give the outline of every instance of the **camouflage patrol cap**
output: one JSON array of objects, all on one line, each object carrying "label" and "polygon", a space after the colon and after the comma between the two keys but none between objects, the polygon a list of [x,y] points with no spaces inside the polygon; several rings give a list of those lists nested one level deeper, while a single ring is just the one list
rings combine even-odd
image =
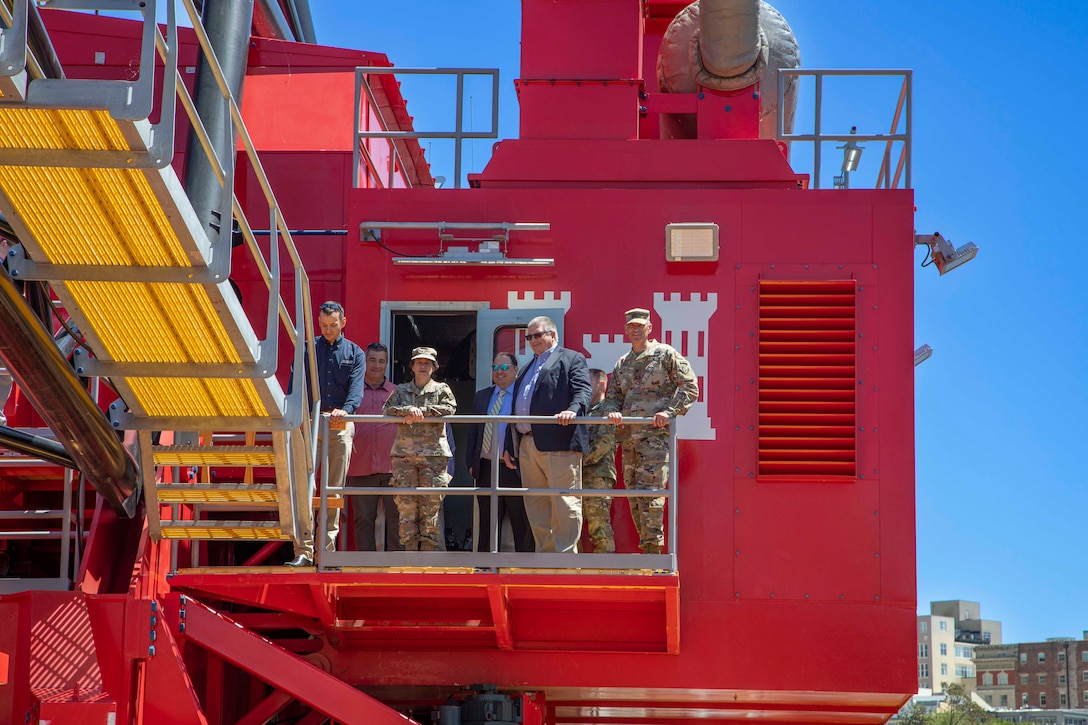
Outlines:
[{"label": "camouflage patrol cap", "polygon": [[634,323],[639,324],[650,324],[650,314],[649,310],[641,308],[633,308],[625,312],[626,320],[626,324],[630,324]]},{"label": "camouflage patrol cap", "polygon": [[438,364],[437,357],[437,353],[435,349],[430,347],[417,347],[412,350],[412,360],[421,359],[426,359]]}]

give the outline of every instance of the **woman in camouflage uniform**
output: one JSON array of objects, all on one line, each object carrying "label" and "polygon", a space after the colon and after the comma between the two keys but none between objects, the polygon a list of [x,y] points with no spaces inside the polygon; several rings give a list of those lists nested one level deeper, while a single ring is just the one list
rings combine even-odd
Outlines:
[{"label": "woman in camouflage uniform", "polygon": [[[457,403],[449,386],[431,379],[438,368],[437,352],[431,347],[416,347],[412,352],[413,381],[400,384],[384,404],[385,415],[402,417],[391,453],[392,487],[447,487],[450,478],[446,467],[451,453],[442,422],[424,423],[425,418],[453,415]],[[437,521],[443,496],[399,495],[394,497],[399,513],[400,541],[406,551],[431,551],[437,549],[441,541]]]}]

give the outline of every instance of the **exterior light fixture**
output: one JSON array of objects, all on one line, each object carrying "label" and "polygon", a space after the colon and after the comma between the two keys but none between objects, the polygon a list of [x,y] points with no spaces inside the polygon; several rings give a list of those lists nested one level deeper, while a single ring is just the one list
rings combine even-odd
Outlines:
[{"label": "exterior light fixture", "polygon": [[[554,258],[514,258],[507,256],[510,232],[539,231],[550,231],[550,223],[483,222],[364,222],[360,226],[360,241],[372,242],[395,254],[382,240],[383,230],[427,230],[437,233],[439,246],[437,254],[421,256],[395,256],[391,259],[394,265],[449,265],[472,266],[554,266]],[[477,232],[490,232],[489,236],[483,237],[471,236]],[[467,232],[469,236],[455,236],[454,232]],[[466,244],[454,246],[454,242]]]},{"label": "exterior light fixture", "polygon": [[666,260],[672,262],[688,262],[717,261],[719,254],[719,226],[714,223],[672,223],[666,225]]},{"label": "exterior light fixture", "polygon": [[927,344],[924,344],[914,351],[914,366],[916,367],[930,358],[933,353],[933,348]]},{"label": "exterior light fixture", "polygon": [[[857,170],[864,147],[859,145],[851,139],[842,146],[836,147],[844,150],[844,155],[842,167],[842,171],[847,172],[854,172]],[[856,125],[851,130],[851,134],[856,134]]]},{"label": "exterior light fixture", "polygon": [[915,246],[927,246],[930,258],[923,262],[921,266],[937,265],[940,276],[974,259],[978,251],[978,247],[972,242],[965,243],[958,248],[953,247],[951,243],[941,236],[938,231],[931,235],[915,235]]},{"label": "exterior light fixture", "polygon": [[[857,170],[864,147],[859,145],[853,140],[849,140],[844,144],[835,148],[843,150],[842,175],[834,177],[834,188],[839,189],[849,189],[849,184],[850,174]],[[850,133],[855,135],[857,131],[857,126],[852,126]]]}]

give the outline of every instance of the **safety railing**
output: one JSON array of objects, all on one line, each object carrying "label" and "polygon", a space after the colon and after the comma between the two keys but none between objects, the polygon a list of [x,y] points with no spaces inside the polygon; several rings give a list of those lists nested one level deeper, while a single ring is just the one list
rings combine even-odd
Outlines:
[{"label": "safety railing", "polygon": [[[805,69],[795,68],[778,70],[777,139],[784,142],[808,142],[813,144],[813,171],[809,188],[819,189],[821,184],[822,146],[823,142],[838,142],[856,149],[859,142],[884,143],[884,149],[874,188],[911,188],[912,122],[912,71],[908,69]],[[896,108],[887,134],[825,133],[823,129],[824,95],[824,82],[827,77],[881,77],[902,77]],[[785,129],[785,96],[788,78],[813,77],[815,86],[812,133],[787,133]],[[893,148],[896,143],[902,144],[892,173]],[[849,174],[853,169],[847,170],[844,164],[844,174]],[[903,131],[898,129],[903,123]]]},{"label": "safety railing", "polygon": [[[295,352],[292,369],[303,369],[303,351],[308,349],[312,358],[314,340],[312,328],[307,322],[311,303],[308,276],[255,147],[243,121],[240,109],[229,88],[193,0],[182,0],[195,32],[202,52],[208,61],[220,93],[229,110],[228,138],[238,138],[265,199],[269,215],[269,263],[266,262],[238,198],[233,192],[234,154],[226,155],[232,161],[228,169],[222,168],[207,131],[177,68],[175,58],[173,67],[176,93],[223,190],[223,203],[224,219],[233,217],[249,251],[269,292],[268,314],[262,347],[269,346],[269,355],[274,355],[278,317]],[[285,412],[295,428],[306,416],[303,389],[307,389],[311,400],[319,399],[315,364],[311,364],[307,384],[299,387],[289,404],[293,409]],[[280,243],[281,239],[293,272],[295,297],[294,320],[280,296]],[[233,237],[233,227],[224,223],[221,230],[221,241],[228,256]],[[156,44],[163,62],[168,64],[172,55],[162,35],[157,33]]]},{"label": "safety railing", "polygon": [[[320,545],[315,546],[316,564],[319,570],[351,568],[389,568],[420,567],[496,571],[503,569],[652,571],[676,572],[678,543],[677,510],[677,479],[678,463],[676,426],[669,426],[669,480],[673,483],[666,489],[553,489],[499,487],[499,465],[492,466],[491,487],[393,488],[329,486],[328,465],[321,465],[320,513],[315,522],[315,542],[325,542],[328,496],[490,496],[490,552],[437,551],[417,552],[322,551]],[[631,498],[666,497],[666,554],[627,553],[568,553],[499,551],[499,528],[497,499],[501,496],[519,497],[556,496]],[[428,423],[473,424],[526,422],[535,425],[558,425],[557,418],[550,416],[510,416],[458,415],[426,419]],[[403,418],[379,416],[346,416],[345,420],[360,425],[401,423]],[[327,463],[329,432],[328,416],[321,416],[321,462]],[[574,424],[611,425],[606,417],[579,417],[573,420]],[[646,426],[653,423],[653,418],[623,418],[623,425]],[[498,436],[493,439],[493,450],[498,453]],[[346,528],[342,518],[341,539]]]},{"label": "safety railing", "polygon": [[[389,141],[390,158],[386,172],[385,186],[393,187],[395,165],[405,168],[395,141],[399,139],[453,139],[455,147],[454,154],[454,188],[461,187],[462,141],[466,139],[495,139],[498,135],[499,71],[495,69],[449,68],[419,68],[367,66],[356,68],[353,173],[353,187],[361,187],[360,171],[363,160],[376,178],[381,178],[381,172],[374,163],[369,151],[364,143],[364,139],[384,139]],[[456,77],[455,126],[454,131],[421,131],[392,130],[392,124],[384,117],[369,80],[368,75],[452,75]],[[464,109],[464,79],[470,75],[490,76],[492,80],[491,99],[491,127],[485,131],[465,131],[463,127]],[[367,117],[361,105],[364,94],[371,111],[376,115],[381,131],[367,131],[361,127]]]}]

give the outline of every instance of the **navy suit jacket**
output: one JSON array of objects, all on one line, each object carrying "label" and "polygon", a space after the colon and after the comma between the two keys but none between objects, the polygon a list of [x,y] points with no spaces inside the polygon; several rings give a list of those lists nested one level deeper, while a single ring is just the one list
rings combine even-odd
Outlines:
[{"label": "navy suit jacket", "polygon": [[[586,358],[578,352],[557,346],[541,369],[530,403],[530,414],[534,416],[553,416],[562,411],[568,410],[582,417],[588,409],[592,391]],[[587,426],[583,424],[563,426],[556,424],[532,424],[532,431],[535,445],[539,451],[575,451],[586,453],[588,442]],[[521,437],[515,430],[515,424],[510,424],[507,429],[506,448],[512,455],[516,455]],[[517,400],[521,389],[531,365],[525,365],[514,384],[514,399]]]}]

